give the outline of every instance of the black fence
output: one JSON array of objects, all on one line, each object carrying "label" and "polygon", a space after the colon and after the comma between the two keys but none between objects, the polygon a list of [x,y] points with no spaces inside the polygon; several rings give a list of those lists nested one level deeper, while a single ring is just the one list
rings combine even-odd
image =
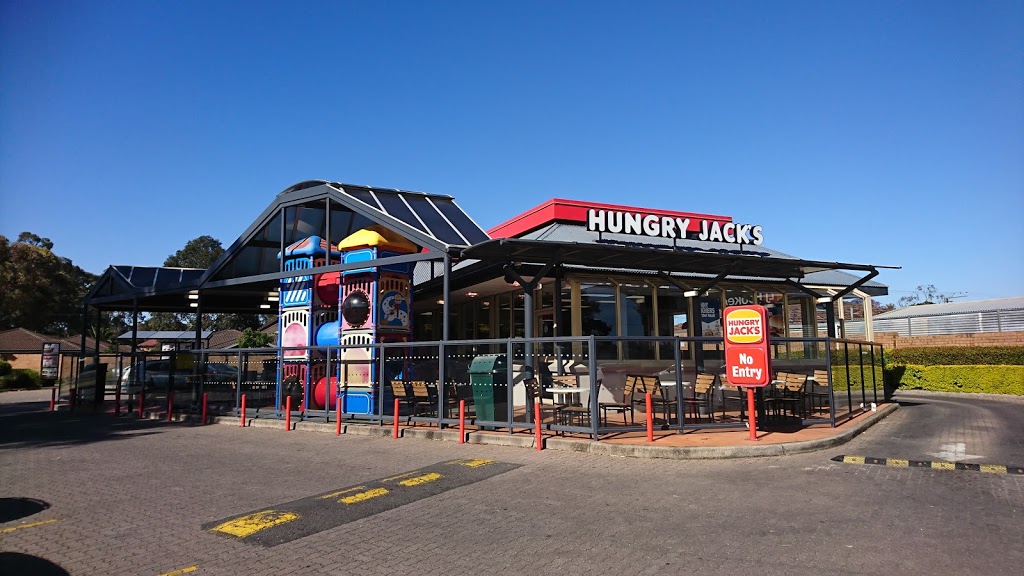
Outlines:
[{"label": "black fence", "polygon": [[[596,437],[646,429],[648,414],[657,429],[682,431],[705,428],[745,428],[748,424],[745,390],[730,383],[725,371],[722,337],[589,337],[430,342],[350,343],[341,346],[152,352],[101,356],[101,368],[90,358],[67,377],[78,385],[64,387],[82,403],[95,399],[84,391],[99,389],[88,373],[103,374],[102,399],[124,413],[199,416],[205,398],[208,415],[240,415],[244,406],[246,418],[284,418],[289,412],[293,421],[354,422],[383,425],[399,420],[410,425],[456,426],[462,409],[470,430],[534,431],[538,417],[543,430]],[[775,381],[757,392],[756,410],[764,426],[827,424],[834,426],[885,401],[882,347],[873,343],[822,338],[778,338],[772,340],[771,359]]]}]

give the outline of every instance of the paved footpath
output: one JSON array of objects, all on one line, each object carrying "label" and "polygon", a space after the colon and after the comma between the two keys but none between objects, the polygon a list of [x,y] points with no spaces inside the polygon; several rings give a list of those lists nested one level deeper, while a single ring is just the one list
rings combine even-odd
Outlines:
[{"label": "paved footpath", "polygon": [[[899,396],[910,405],[841,447],[793,456],[722,460],[641,459],[430,441],[350,436],[216,425],[201,427],[102,416],[26,413],[0,419],[0,574],[193,574],[202,575],[375,574],[702,574],[1021,574],[1024,557],[1024,476],[836,463],[830,459],[842,453],[912,458],[963,441],[966,455],[981,455],[985,461],[1018,456],[1020,446],[1000,432],[1020,410],[1020,399],[994,400],[999,409],[948,396]],[[938,439],[914,436],[928,424]],[[919,410],[924,405],[951,413]],[[992,421],[975,422],[982,412]]]}]

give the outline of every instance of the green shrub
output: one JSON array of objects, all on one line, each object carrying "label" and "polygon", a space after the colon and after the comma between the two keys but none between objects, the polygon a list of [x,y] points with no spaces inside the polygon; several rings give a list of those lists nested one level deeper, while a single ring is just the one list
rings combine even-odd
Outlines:
[{"label": "green shrub", "polygon": [[40,377],[37,371],[29,369],[16,369],[4,376],[0,377],[0,387],[15,389],[22,389],[27,388],[34,389],[40,387]]},{"label": "green shrub", "polygon": [[10,363],[4,360],[0,360],[0,377],[9,375],[12,371],[12,367]]},{"label": "green shrub", "polygon": [[886,380],[890,387],[946,392],[967,392],[1024,395],[1024,366],[1014,365],[979,365],[975,366],[953,365],[922,365],[908,364],[889,366],[886,371]]},{"label": "green shrub", "polygon": [[938,365],[954,366],[973,365],[1009,365],[1020,366],[1024,365],[1024,346],[999,346],[965,347],[926,347],[893,349],[885,351],[886,364],[915,365],[927,366]]}]

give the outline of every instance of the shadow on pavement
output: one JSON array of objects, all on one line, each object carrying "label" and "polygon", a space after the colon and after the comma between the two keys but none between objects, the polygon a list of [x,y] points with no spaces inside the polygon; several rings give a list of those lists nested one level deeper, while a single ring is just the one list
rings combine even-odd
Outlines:
[{"label": "shadow on pavement", "polygon": [[16,574],[38,576],[68,576],[69,573],[58,565],[43,558],[25,554],[10,552],[0,552],[0,574],[7,574],[14,575]]},{"label": "shadow on pavement", "polygon": [[73,446],[105,441],[130,439],[138,436],[158,433],[170,427],[183,425],[153,420],[140,420],[128,418],[118,418],[111,415],[97,414],[75,414],[59,413],[32,413],[12,415],[0,419],[0,450],[27,447],[58,446]]},{"label": "shadow on pavement", "polygon": [[33,515],[50,507],[48,503],[44,501],[30,498],[0,498],[0,523],[4,523]]}]

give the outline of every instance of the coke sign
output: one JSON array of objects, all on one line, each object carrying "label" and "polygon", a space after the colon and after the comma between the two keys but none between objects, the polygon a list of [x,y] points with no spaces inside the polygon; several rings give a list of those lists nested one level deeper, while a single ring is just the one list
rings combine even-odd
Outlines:
[{"label": "coke sign", "polygon": [[769,332],[766,307],[757,305],[727,307],[723,315],[723,324],[725,339],[725,351],[726,373],[729,383],[736,386],[759,387],[767,386],[772,381],[769,351]]}]

